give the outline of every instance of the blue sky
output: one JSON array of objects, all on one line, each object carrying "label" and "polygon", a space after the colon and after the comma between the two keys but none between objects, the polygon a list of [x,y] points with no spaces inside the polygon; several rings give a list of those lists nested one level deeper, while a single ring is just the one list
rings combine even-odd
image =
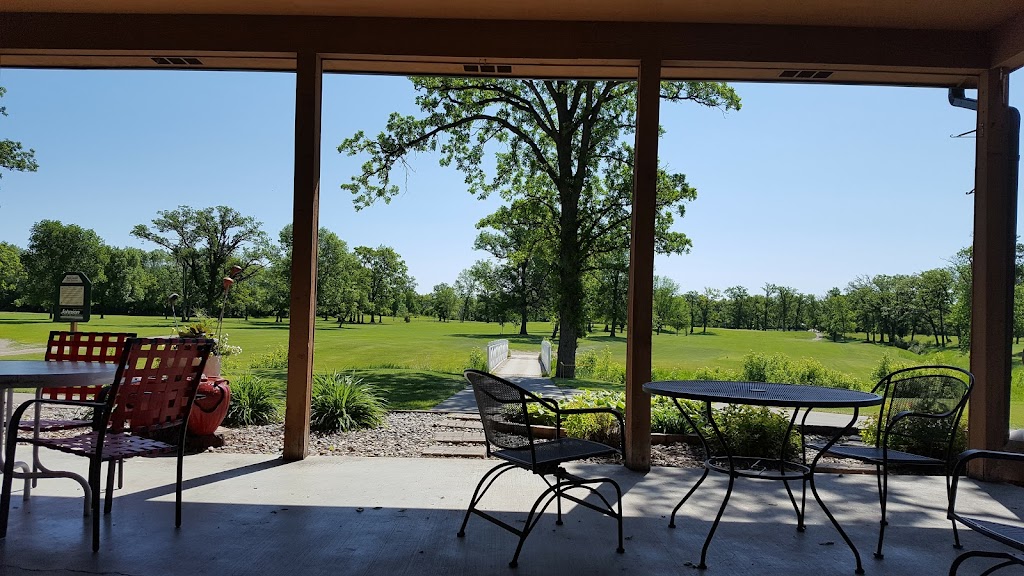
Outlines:
[{"label": "blue sky", "polygon": [[[674,278],[685,290],[744,285],[755,293],[767,281],[819,295],[860,275],[912,273],[944,265],[957,250],[971,242],[975,140],[949,138],[974,127],[973,113],[948,106],[945,89],[761,84],[736,84],[744,109],[726,114],[692,105],[662,104],[661,160],[673,170],[685,173],[699,195],[676,226],[694,240],[691,254],[656,259],[657,273]],[[261,221],[272,238],[291,218],[294,75],[278,73],[135,71],[58,71],[2,69],[0,75],[9,116],[0,120],[0,134],[34,148],[41,169],[35,173],[5,173],[0,181],[0,240],[26,247],[30,225],[47,217],[92,228],[111,246],[140,245],[129,233],[134,224],[149,223],[159,210],[228,204]],[[339,188],[363,161],[338,154],[336,145],[356,131],[378,132],[391,111],[415,112],[409,81],[401,77],[329,75],[324,80],[322,141],[321,222],[352,246],[385,244],[394,247],[405,259],[421,293],[440,282],[453,282],[458,272],[487,254],[472,251],[476,221],[499,206],[500,199],[477,200],[466,192],[461,174],[425,154],[411,158],[411,171],[394,175],[405,191],[391,202],[355,212],[350,195]],[[1011,104],[1024,109],[1024,95],[1012,85],[1024,75],[1020,71],[1011,76]]]}]

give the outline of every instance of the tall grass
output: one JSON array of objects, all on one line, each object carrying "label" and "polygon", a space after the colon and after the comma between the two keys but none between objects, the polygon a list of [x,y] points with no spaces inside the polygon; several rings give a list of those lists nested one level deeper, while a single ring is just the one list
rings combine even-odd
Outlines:
[{"label": "tall grass", "polygon": [[231,381],[231,399],[224,423],[228,426],[262,425],[274,423],[280,420],[280,410],[281,396],[279,388],[272,382],[259,376],[248,373],[244,373]]},{"label": "tall grass", "polygon": [[387,404],[374,387],[353,376],[335,372],[314,374],[310,424],[311,429],[321,432],[333,432],[380,426],[384,421],[387,411]]}]

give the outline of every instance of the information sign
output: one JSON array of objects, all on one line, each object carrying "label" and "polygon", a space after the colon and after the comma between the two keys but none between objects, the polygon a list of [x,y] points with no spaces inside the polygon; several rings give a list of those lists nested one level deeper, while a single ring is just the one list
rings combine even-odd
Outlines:
[{"label": "information sign", "polygon": [[53,312],[53,322],[88,322],[90,318],[91,298],[91,282],[85,274],[80,272],[66,272],[57,288],[57,296]]}]

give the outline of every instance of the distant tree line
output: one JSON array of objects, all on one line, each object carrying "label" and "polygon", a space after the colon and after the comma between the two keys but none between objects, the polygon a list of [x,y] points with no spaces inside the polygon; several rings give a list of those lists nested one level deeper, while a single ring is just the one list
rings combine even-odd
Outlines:
[{"label": "distant tree line", "polygon": [[[93,281],[93,314],[169,315],[171,311],[169,296],[176,293],[175,310],[184,321],[199,311],[218,311],[222,294],[221,279],[233,265],[241,269],[226,305],[227,316],[288,317],[293,227],[285,226],[273,243],[256,220],[225,206],[197,209],[183,206],[158,213],[151,223],[135,225],[131,233],[154,248],[109,246],[92,230],[48,219],[32,225],[27,248],[0,242],[0,310],[51,311],[56,287],[64,271],[82,271]],[[452,283],[442,283],[420,295],[402,257],[390,246],[350,248],[337,234],[323,227],[319,232],[316,313],[340,323],[380,322],[386,316],[430,315],[441,321],[476,321],[514,324],[525,335],[529,321],[552,321],[552,338],[558,330],[558,263],[549,243],[531,226],[528,206],[514,205],[482,219],[475,247],[493,255],[463,270]],[[704,333],[710,328],[761,330],[817,330],[836,341],[858,332],[867,341],[906,347],[915,337],[926,336],[941,348],[956,340],[961,347],[969,347],[971,299],[971,250],[965,247],[952,258],[949,266],[908,275],[861,276],[822,295],[806,294],[790,286],[767,283],[753,293],[743,286],[683,292],[675,279],[655,276],[652,315],[655,332]],[[614,338],[625,329],[629,261],[623,242],[584,268],[582,309],[583,333],[606,332]],[[1017,284],[1013,322],[1015,338],[1024,337],[1024,243],[1017,246]]]}]

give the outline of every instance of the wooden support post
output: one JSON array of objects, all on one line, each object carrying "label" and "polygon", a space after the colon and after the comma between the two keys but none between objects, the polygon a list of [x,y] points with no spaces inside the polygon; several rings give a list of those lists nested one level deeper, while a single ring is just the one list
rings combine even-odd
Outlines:
[{"label": "wooden support post", "polygon": [[[1016,189],[1011,186],[1008,119],[1008,74],[1003,69],[993,69],[981,74],[979,78],[976,153],[976,173],[974,219],[971,349],[970,367],[977,380],[970,402],[969,421],[969,444],[970,448],[1003,449],[1008,439],[1014,292],[1017,200]],[[971,475],[979,478],[996,479],[998,466],[993,462],[983,461],[971,466]]]},{"label": "wooden support post", "polygon": [[286,460],[299,460],[308,456],[316,293],[320,161],[321,94],[322,60],[317,53],[301,52],[297,56],[295,118],[293,237],[289,339],[284,444],[283,455]]},{"label": "wooden support post", "polygon": [[650,397],[641,386],[651,380],[653,290],[656,200],[660,99],[660,59],[646,58],[641,61],[638,84],[634,166],[628,301],[626,375],[626,466],[632,470],[648,471],[651,464],[651,414]]}]

